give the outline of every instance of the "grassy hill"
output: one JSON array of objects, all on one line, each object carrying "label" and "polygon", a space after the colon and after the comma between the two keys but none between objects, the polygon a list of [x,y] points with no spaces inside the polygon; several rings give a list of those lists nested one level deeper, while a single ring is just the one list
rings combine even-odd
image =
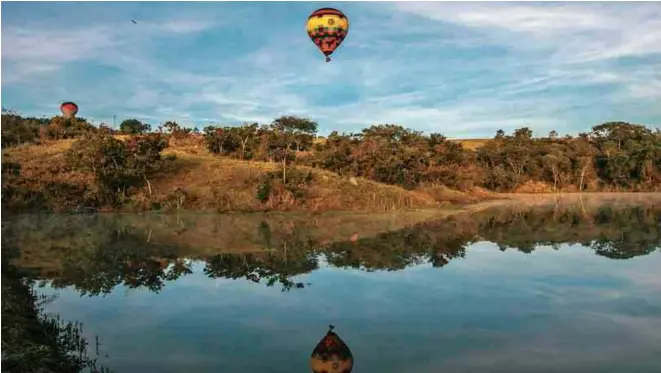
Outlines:
[{"label": "grassy hill", "polygon": [[[465,193],[441,187],[429,187],[423,190],[409,190],[360,178],[346,178],[329,171],[297,166],[297,173],[311,173],[312,179],[302,192],[304,197],[295,199],[285,192],[264,203],[260,202],[255,195],[266,173],[277,171],[278,165],[274,163],[238,160],[212,155],[199,140],[192,139],[178,140],[172,139],[163,154],[174,156],[167,164],[150,182],[151,193],[147,187],[132,194],[130,202],[124,204],[126,210],[133,211],[182,208],[192,210],[209,211],[324,210],[378,211],[430,208],[474,202],[485,197]],[[45,198],[52,210],[66,211],[79,204],[69,191],[80,190],[94,182],[92,175],[70,170],[66,163],[65,154],[75,140],[55,140],[36,145],[23,145],[3,150],[3,162],[18,162],[21,166],[21,175],[15,181],[25,190],[36,190],[48,194]],[[9,206],[9,210],[25,210]]]}]

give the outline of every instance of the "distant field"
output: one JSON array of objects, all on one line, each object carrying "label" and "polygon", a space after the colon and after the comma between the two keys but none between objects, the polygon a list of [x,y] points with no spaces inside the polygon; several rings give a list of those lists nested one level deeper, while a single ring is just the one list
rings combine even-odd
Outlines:
[{"label": "distant field", "polygon": [[465,147],[464,148],[473,150],[479,147],[484,145],[489,139],[449,139],[449,141],[462,143],[461,144]]},{"label": "distant field", "polygon": [[[449,139],[449,141],[462,143],[461,144],[467,149],[469,149],[473,150],[485,144],[489,139]],[[322,144],[326,142],[326,138],[322,137],[317,137],[314,141],[315,144]]]}]

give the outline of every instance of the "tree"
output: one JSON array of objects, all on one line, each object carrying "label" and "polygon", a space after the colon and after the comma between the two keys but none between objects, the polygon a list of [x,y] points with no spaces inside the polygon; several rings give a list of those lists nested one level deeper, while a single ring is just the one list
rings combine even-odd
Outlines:
[{"label": "tree", "polygon": [[291,140],[297,151],[304,150],[310,148],[315,135],[316,135],[318,124],[310,119],[293,116],[282,116],[282,117],[275,119],[272,125],[273,129],[290,135]]},{"label": "tree", "polygon": [[256,123],[251,124],[247,124],[239,127],[234,128],[233,132],[235,133],[240,143],[241,147],[241,159],[246,159],[246,151],[249,150],[247,147],[257,134],[258,129],[259,125]]},{"label": "tree", "polygon": [[595,158],[595,168],[600,179],[606,184],[616,188],[624,188],[629,189],[640,183],[653,185],[656,181],[661,180],[661,142],[658,136],[646,127],[625,122],[608,122],[593,127],[589,137],[599,153]]},{"label": "tree", "polygon": [[110,134],[103,132],[99,132],[89,135],[74,143],[66,154],[68,164],[75,169],[93,173],[98,183],[103,201],[113,204],[119,204],[127,194],[128,190],[133,187],[141,187],[147,182],[151,192],[148,176],[158,170],[162,165],[161,151],[167,147],[167,141],[159,133],[133,137],[125,142],[115,138]]},{"label": "tree", "polygon": [[207,147],[210,152],[221,155],[228,155],[232,153],[240,147],[240,144],[235,133],[232,131],[231,127],[226,127],[222,128],[213,126],[208,126],[204,128],[204,137]]},{"label": "tree", "polygon": [[41,126],[48,122],[47,120],[32,118],[24,118],[12,111],[3,108],[2,117],[2,140],[1,138],[2,147],[17,145],[28,142],[32,142],[38,140],[38,138]]},{"label": "tree", "polygon": [[296,157],[294,151],[293,153],[292,145],[295,141],[295,134],[284,129],[280,129],[276,127],[270,135],[269,144],[270,152],[275,162],[282,162],[282,176],[283,184],[286,184],[287,166],[288,162],[294,161]]},{"label": "tree", "polygon": [[122,121],[120,125],[120,132],[128,134],[140,134],[151,131],[151,126],[140,121],[136,119],[127,119]]},{"label": "tree", "polygon": [[151,184],[148,177],[160,170],[163,165],[161,153],[168,145],[168,141],[159,133],[154,134],[149,134],[141,136],[135,136],[125,143],[127,151],[131,155],[128,159],[126,165],[127,171],[133,174],[137,178],[142,178],[147,183],[149,194],[152,194]]},{"label": "tree", "polygon": [[173,121],[168,121],[163,124],[163,126],[170,135],[176,139],[179,139],[184,138],[190,134],[192,129],[188,128],[184,128],[180,126],[177,122]]}]

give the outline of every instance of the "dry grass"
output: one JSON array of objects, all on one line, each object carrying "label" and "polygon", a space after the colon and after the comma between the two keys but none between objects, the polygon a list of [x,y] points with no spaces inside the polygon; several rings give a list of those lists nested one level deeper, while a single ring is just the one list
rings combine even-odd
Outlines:
[{"label": "dry grass", "polygon": [[[208,154],[194,154],[174,148],[166,151],[165,154],[175,154],[178,158],[169,170],[153,182],[153,191],[164,197],[178,188],[192,193],[191,199],[184,205],[188,209],[200,210],[243,211],[261,210],[266,207],[256,199],[256,191],[265,173],[278,170],[278,165],[266,162],[244,161],[219,157]],[[429,208],[438,206],[436,201],[428,195],[357,178],[357,185],[352,184],[349,179],[341,177],[334,173],[316,169],[300,167],[305,172],[312,171],[313,181],[306,191],[305,202],[287,201],[283,204],[292,210],[303,209],[316,211],[329,210],[376,210],[387,211],[405,208]]]},{"label": "dry grass", "polygon": [[490,139],[449,139],[449,141],[461,143],[465,149],[474,150],[484,145]]},{"label": "dry grass", "polygon": [[65,152],[73,145],[74,140],[60,140],[58,141],[48,141],[38,145],[23,145],[3,150],[3,162],[18,162],[21,166],[21,174],[22,178],[34,181],[46,181],[77,184],[80,183],[90,183],[94,181],[92,176],[81,173],[67,170],[65,156]]},{"label": "dry grass", "polygon": [[491,193],[485,193],[480,190],[478,193],[467,193],[448,188],[442,185],[423,185],[416,190],[427,195],[431,196],[434,200],[451,204],[460,204],[458,205],[473,203],[491,197]]},{"label": "dry grass", "polygon": [[[151,196],[146,188],[134,194],[132,202],[127,209],[132,210],[149,210],[156,204],[165,209],[178,208],[202,211],[253,211],[276,210],[307,210],[316,211],[339,210],[366,211],[390,211],[406,209],[422,209],[435,208],[450,204],[461,204],[475,202],[478,198],[444,188],[408,191],[396,186],[387,185],[360,178],[352,180],[327,171],[303,167],[298,169],[313,174],[313,181],[304,189],[305,197],[296,201],[288,192],[280,193],[264,204],[257,200],[256,193],[265,173],[277,170],[279,166],[273,163],[236,160],[212,155],[205,148],[200,138],[172,140],[170,147],[163,153],[175,155],[176,159],[150,181],[152,192]],[[88,185],[93,182],[92,176],[66,170],[64,153],[72,144],[73,140],[49,141],[40,145],[19,146],[2,151],[4,160],[19,162],[22,167],[21,175],[32,182],[59,182],[78,185]]]}]

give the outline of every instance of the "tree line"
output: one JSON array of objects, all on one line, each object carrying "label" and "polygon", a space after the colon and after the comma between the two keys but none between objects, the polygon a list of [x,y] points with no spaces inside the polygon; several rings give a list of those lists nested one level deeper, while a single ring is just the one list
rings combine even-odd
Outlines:
[{"label": "tree line", "polygon": [[[653,191],[661,189],[661,130],[624,122],[610,122],[596,125],[588,132],[560,137],[554,130],[547,137],[534,137],[531,129],[526,126],[508,134],[501,130],[475,149],[468,149],[458,141],[453,141],[438,133],[427,134],[393,124],[375,125],[356,133],[331,133],[326,139],[317,137],[318,124],[310,119],[285,115],[268,124],[251,123],[238,126],[207,126],[200,132],[169,121],[152,131],[151,126],[136,119],[127,119],[120,124],[118,131],[102,125],[97,128],[82,118],[70,120],[58,116],[51,119],[24,118],[14,113],[5,111],[2,116],[2,147],[47,139],[84,138],[87,145],[78,145],[80,149],[92,146],[104,154],[119,154],[120,141],[109,140],[118,133],[137,136],[122,143],[142,140],[141,151],[157,156],[167,145],[167,139],[191,138],[204,144],[210,152],[219,156],[248,160],[278,162],[281,166],[282,183],[287,184],[287,170],[298,165],[320,168],[349,176],[361,177],[410,189],[441,185],[461,190],[481,188],[499,192],[530,191],[540,187],[542,191]],[[113,190],[125,190],[128,185],[146,183],[146,174],[157,170],[146,170],[134,176],[131,182],[106,181]],[[102,167],[103,181],[116,175],[125,164],[98,165],[93,162],[86,162],[97,170]]]},{"label": "tree line", "polygon": [[534,138],[530,127],[519,128],[509,135],[501,130],[474,150],[465,148],[460,142],[451,140],[438,133],[427,134],[395,125],[375,125],[356,133],[332,133],[323,141],[315,141],[318,124],[305,118],[286,116],[276,119],[272,124],[260,126],[256,123],[235,127],[205,127],[203,136],[208,149],[215,154],[237,158],[279,162],[286,168],[288,163],[292,163],[326,169],[343,175],[364,177],[375,181],[411,189],[432,185],[442,185],[461,190],[468,190],[477,187],[500,192],[516,191],[527,185],[543,184],[547,191],[648,191],[661,189],[661,130],[623,122],[609,122],[594,126],[590,132],[572,136],[559,137],[554,131],[547,137]]}]

